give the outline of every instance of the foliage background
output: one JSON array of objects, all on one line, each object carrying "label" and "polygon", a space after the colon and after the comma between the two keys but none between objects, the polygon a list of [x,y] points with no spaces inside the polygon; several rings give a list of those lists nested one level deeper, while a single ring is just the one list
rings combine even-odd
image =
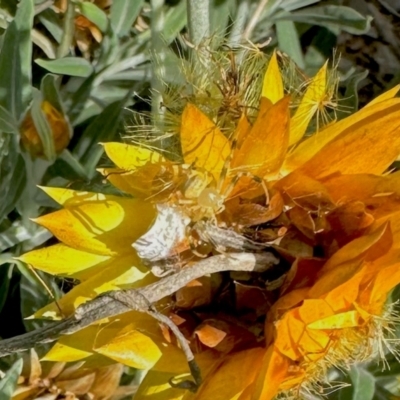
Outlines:
[{"label": "foliage background", "polygon": [[[157,74],[161,75],[166,83],[183,79],[176,69],[177,57],[187,57],[190,50],[188,43],[188,26],[202,23],[199,15],[188,14],[186,0],[94,0],[90,1],[44,0],[1,0],[0,9],[0,311],[0,338],[8,338],[36,328],[44,322],[23,319],[51,300],[39,280],[28,266],[12,258],[52,241],[51,234],[29,220],[52,210],[56,206],[38,189],[37,185],[61,186],[94,191],[111,191],[96,171],[96,166],[107,164],[100,142],[122,139],[127,126],[133,123],[132,111],[149,111],[157,109],[164,87]],[[262,50],[269,53],[276,47],[291,57],[307,76],[312,76],[328,58],[339,60],[341,105],[354,110],[385,90],[399,82],[400,60],[400,1],[376,0],[210,0],[210,31],[231,47],[248,40],[254,43],[268,43]],[[390,368],[382,372],[382,366],[364,365],[351,369],[347,377],[340,371],[332,371],[332,380],[350,381],[353,386],[331,394],[327,398],[354,399],[386,399],[398,393],[399,364],[394,357],[388,358]],[[43,145],[42,157],[36,158],[19,142],[29,113]],[[16,382],[18,365],[9,371],[16,357],[0,359],[0,370],[9,372],[0,383],[0,400],[7,400]],[[56,120],[66,121],[62,129],[49,122],[40,106],[44,99],[57,106]],[[58,297],[70,288],[73,282],[53,280],[41,273],[40,277]],[[57,152],[57,135],[73,135],[68,147]],[[127,369],[123,379],[124,384],[136,383],[141,374]]]}]

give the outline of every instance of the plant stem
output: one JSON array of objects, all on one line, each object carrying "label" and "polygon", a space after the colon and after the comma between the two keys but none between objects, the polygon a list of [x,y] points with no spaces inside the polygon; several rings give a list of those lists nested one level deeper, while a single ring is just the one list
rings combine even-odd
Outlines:
[{"label": "plant stem", "polygon": [[248,15],[250,10],[251,0],[244,0],[239,3],[237,10],[236,17],[232,24],[232,28],[229,37],[229,45],[232,46],[240,44],[242,38],[242,34],[244,30]]},{"label": "plant stem", "polygon": [[69,53],[73,38],[74,34],[74,28],[75,8],[75,4],[73,0],[68,0],[67,7],[64,17],[63,22],[63,30],[64,34],[62,38],[61,42],[57,50],[57,58],[61,58],[65,56]]},{"label": "plant stem", "polygon": [[197,45],[206,37],[210,37],[210,13],[209,6],[210,8],[209,0],[187,0],[188,27],[189,33],[189,39],[193,45]]},{"label": "plant stem", "polygon": [[243,34],[243,39],[248,40],[249,40],[252,33],[256,25],[259,20],[262,13],[268,2],[268,0],[260,0],[260,1],[255,11],[246,28]]},{"label": "plant stem", "polygon": [[152,9],[151,16],[151,37],[153,61],[152,66],[152,77],[151,81],[152,91],[152,113],[154,122],[159,132],[163,132],[163,111],[161,107],[162,102],[163,86],[162,78],[165,74],[165,68],[164,64],[165,60],[165,44],[162,38],[162,33],[165,21],[164,8],[164,0],[151,0],[150,4]]}]

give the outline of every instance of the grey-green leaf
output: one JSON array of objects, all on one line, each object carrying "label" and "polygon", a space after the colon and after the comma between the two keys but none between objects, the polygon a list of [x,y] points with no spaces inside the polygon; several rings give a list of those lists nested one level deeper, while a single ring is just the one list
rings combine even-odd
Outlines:
[{"label": "grey-green leaf", "polygon": [[370,23],[373,17],[367,16],[365,17],[352,8],[344,6],[330,5],[311,7],[291,13],[282,18],[288,20],[305,23],[311,25],[324,26],[337,34],[342,30],[354,34],[364,34],[370,30]]},{"label": "grey-green leaf", "polygon": [[2,106],[0,104],[0,131],[7,133],[18,133],[18,126],[17,122],[11,113],[6,109]]},{"label": "grey-green leaf", "polygon": [[342,400],[371,400],[374,398],[375,386],[375,380],[374,376],[367,371],[360,365],[355,365],[350,368],[349,374],[351,381],[351,386],[343,389],[339,393],[339,398]]},{"label": "grey-green leaf", "polygon": [[20,53],[18,48],[19,44],[19,33],[15,21],[12,21],[9,25],[4,35],[4,40],[0,55],[0,103],[17,121],[22,113],[22,77]]},{"label": "grey-green leaf", "polygon": [[364,79],[365,79],[368,74],[368,70],[355,74],[349,77],[346,83],[346,90],[345,94],[341,100],[340,100],[338,109],[337,114],[337,118],[340,119],[344,118],[357,111],[358,109],[358,84]]},{"label": "grey-green leaf", "polygon": [[288,54],[292,59],[301,69],[305,69],[305,64],[303,56],[297,31],[294,22],[287,20],[289,21],[277,21],[276,24],[277,37],[278,41],[279,49]]},{"label": "grey-green leaf", "polygon": [[103,152],[103,148],[98,143],[102,141],[112,140],[119,126],[123,112],[123,108],[131,94],[128,94],[128,96],[122,100],[114,102],[107,106],[92,122],[83,133],[73,153],[74,157],[79,159],[89,176],[93,176],[95,172],[95,168]]},{"label": "grey-green leaf", "polygon": [[41,93],[35,93],[34,98],[31,109],[31,114],[34,125],[39,136],[43,147],[43,152],[47,160],[54,161],[56,157],[54,142],[52,131],[49,123],[41,107],[43,99]]},{"label": "grey-green leaf", "polygon": [[143,0],[137,0],[133,2],[130,0],[114,0],[111,6],[110,16],[111,20],[111,24],[114,31],[119,37],[123,37],[128,35],[131,28],[133,24],[140,12],[144,2]]},{"label": "grey-green leaf", "polygon": [[17,13],[14,20],[16,24],[19,33],[18,50],[20,54],[21,69],[22,103],[25,108],[31,99],[32,93],[31,84],[32,64],[31,66],[32,56],[32,48],[31,31],[33,27],[34,9],[34,0],[21,0],[18,6]]},{"label": "grey-green leaf", "polygon": [[184,1],[179,3],[175,6],[171,7],[166,14],[165,19],[165,23],[163,29],[163,33],[166,44],[170,44],[174,40],[185,25],[187,20],[186,1]]},{"label": "grey-green leaf", "polygon": [[82,14],[84,16],[90,21],[98,27],[103,33],[107,30],[108,24],[108,20],[107,16],[104,11],[91,2],[85,1],[86,2],[79,3],[79,7]]},{"label": "grey-green leaf", "polygon": [[78,57],[65,57],[58,59],[54,60],[50,60],[36,59],[35,62],[42,67],[47,70],[51,72],[56,74],[73,76],[82,77],[88,77],[93,71],[93,67],[90,62],[82,58]]},{"label": "grey-green leaf", "polygon": [[9,400],[11,399],[17,384],[18,379],[21,373],[23,364],[23,360],[19,358],[13,365],[6,373],[4,377],[0,381],[0,400]]}]

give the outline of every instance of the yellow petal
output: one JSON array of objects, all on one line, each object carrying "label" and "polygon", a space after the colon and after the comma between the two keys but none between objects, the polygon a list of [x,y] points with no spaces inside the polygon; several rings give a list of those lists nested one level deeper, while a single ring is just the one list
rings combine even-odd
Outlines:
[{"label": "yellow petal", "polygon": [[88,269],[101,268],[107,264],[111,258],[107,256],[98,255],[74,249],[63,244],[58,244],[43,248],[26,253],[18,258],[20,260],[31,265],[35,268],[44,271],[53,275],[72,276],[81,271]]},{"label": "yellow petal", "polygon": [[[58,305],[66,316],[72,314],[79,305],[89,300],[106,291],[139,287],[152,283],[156,278],[146,269],[142,267],[139,270],[140,263],[133,253],[123,258],[117,258],[108,268],[104,268],[99,272],[95,274],[84,282],[76,286],[59,300]],[[34,316],[37,318],[44,317],[56,319],[60,317],[59,310],[55,303],[52,303],[37,311]]]},{"label": "yellow petal", "polygon": [[234,171],[245,171],[259,177],[263,177],[270,174],[274,174],[278,170],[282,163],[286,154],[288,141],[289,125],[289,96],[282,99],[272,106],[268,99],[262,98],[260,105],[260,111],[256,120],[251,130],[246,137],[239,151],[235,153],[231,163],[231,169]]},{"label": "yellow petal", "polygon": [[369,107],[378,103],[392,98],[396,96],[396,95],[400,89],[400,84],[393,87],[393,88],[388,90],[382,94],[375,98],[364,107],[365,108]]},{"label": "yellow petal", "polygon": [[261,96],[267,98],[274,104],[280,100],[284,97],[284,90],[282,78],[278,64],[276,51],[274,51],[272,56],[269,62],[267,70],[264,77],[262,92]]},{"label": "yellow petal", "polygon": [[[161,372],[158,370],[150,370],[141,383],[136,394],[136,398],[143,400],[193,400],[197,399],[197,396],[187,390],[181,389],[174,389],[168,382],[172,377],[175,383],[185,379],[193,379],[188,372],[187,362],[185,362],[186,366],[185,374],[178,375],[174,372]],[[220,353],[212,350],[207,350],[195,355],[196,361],[200,368],[204,383],[206,381],[208,376],[212,374],[215,369],[223,360]],[[175,370],[175,366],[170,361],[170,368]],[[159,363],[158,362],[154,368],[158,368]]]},{"label": "yellow petal", "polygon": [[[135,397],[141,400],[180,400],[193,399],[193,394],[192,394],[186,390],[172,388],[170,384],[169,385],[169,380],[175,378],[175,373],[165,373],[157,371],[150,370],[146,375],[139,387],[137,392],[135,393]],[[186,375],[184,379],[190,379],[190,375]]]},{"label": "yellow petal", "polygon": [[156,211],[152,205],[145,201],[112,196],[105,196],[105,200],[77,203],[65,209],[34,219],[37,223],[47,228],[61,241],[73,248],[98,254],[107,255],[123,254],[131,251],[131,244],[147,231],[155,218]]},{"label": "yellow petal", "polygon": [[[132,322],[129,324],[125,317],[122,321],[115,321],[100,329],[96,336],[96,342],[94,346],[95,351],[125,365],[140,369],[151,369],[161,356],[162,352],[151,337],[146,333],[146,327],[150,324],[157,324],[150,316],[150,321],[145,318],[140,318],[144,315],[137,312],[133,314],[129,313]],[[138,321],[140,321],[139,331],[137,329]]]},{"label": "yellow petal", "polygon": [[61,336],[57,342],[43,358],[42,360],[48,361],[71,362],[81,360],[90,356],[93,354],[93,342],[95,337],[99,330],[99,326],[89,326],[73,334]]},{"label": "yellow petal", "polygon": [[96,352],[129,366],[141,369],[151,369],[164,372],[182,373],[188,370],[187,361],[182,350],[166,341],[162,333],[157,320],[147,314],[135,311],[131,311],[115,318],[101,329],[96,337],[96,342],[94,347]]},{"label": "yellow petal", "polygon": [[189,103],[185,108],[182,115],[181,130],[180,134],[181,140],[182,151],[185,163],[190,164],[194,164],[198,167],[203,168],[207,171],[218,181],[226,160],[229,156],[231,151],[229,140],[225,137],[217,126],[200,110],[194,105]]},{"label": "yellow petal", "polygon": [[40,187],[46,194],[59,204],[64,206],[71,205],[77,203],[99,201],[104,201],[107,197],[105,194],[92,192],[81,191],[77,191],[70,189],[65,188],[49,187]]},{"label": "yellow petal", "polygon": [[[321,131],[316,133],[297,146],[296,148],[286,159],[283,166],[283,171],[287,173],[301,166],[315,155],[326,145],[342,133],[347,132],[351,132],[355,129],[361,129],[360,124],[364,125],[368,124],[378,116],[382,117],[391,113],[397,113],[400,108],[400,98],[395,98],[380,102],[370,107],[366,107],[346,118],[331,124]],[[393,115],[393,121],[397,119],[396,115]],[[324,162],[330,163],[329,158]],[[379,122],[377,128],[380,131]],[[349,137],[348,141],[354,140]],[[372,147],[372,144],[366,145]],[[361,154],[358,152],[357,157]],[[357,145],[362,146],[362,144]]]},{"label": "yellow petal", "polygon": [[339,313],[316,321],[306,326],[310,329],[341,329],[354,327],[359,326],[362,321],[358,312],[354,310],[352,311],[348,311],[343,313]]},{"label": "yellow petal", "polygon": [[324,99],[326,94],[327,66],[327,61],[317,73],[311,81],[302,99],[300,104],[290,122],[290,135],[289,146],[299,141],[304,135],[311,119],[320,106]]},{"label": "yellow petal", "polygon": [[137,146],[114,142],[106,143],[103,144],[105,151],[107,155],[118,167],[127,171],[133,170],[139,167],[144,165],[149,162],[154,163],[161,161],[164,159],[159,153]]}]

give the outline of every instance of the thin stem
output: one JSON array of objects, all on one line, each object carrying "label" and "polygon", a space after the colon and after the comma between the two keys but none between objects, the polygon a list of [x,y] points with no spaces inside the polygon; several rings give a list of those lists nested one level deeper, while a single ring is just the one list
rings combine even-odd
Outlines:
[{"label": "thin stem", "polygon": [[61,58],[65,56],[69,53],[73,38],[74,34],[74,30],[75,26],[74,27],[75,11],[75,4],[73,0],[68,0],[67,7],[64,17],[63,22],[63,30],[64,34],[62,38],[61,42],[57,50],[57,58]]},{"label": "thin stem", "polygon": [[151,0],[152,13],[151,18],[151,33],[152,51],[154,59],[152,65],[152,78],[151,82],[152,88],[152,111],[153,117],[159,131],[163,132],[163,114],[161,106],[162,102],[163,85],[162,78],[165,74],[165,68],[164,64],[165,58],[165,45],[162,38],[162,32],[164,25],[164,0]]},{"label": "thin stem", "polygon": [[242,33],[244,30],[248,15],[250,10],[251,0],[244,0],[239,3],[236,14],[236,18],[233,22],[232,27],[229,38],[229,42],[230,46],[234,46],[240,43],[242,37]]},{"label": "thin stem", "polygon": [[246,28],[243,34],[243,39],[245,40],[249,40],[252,33],[256,25],[259,20],[262,13],[268,2],[268,0],[261,0],[258,5]]},{"label": "thin stem", "polygon": [[197,46],[204,38],[210,36],[210,13],[209,6],[210,8],[209,0],[187,0],[188,29],[189,31],[189,39],[193,45]]}]

